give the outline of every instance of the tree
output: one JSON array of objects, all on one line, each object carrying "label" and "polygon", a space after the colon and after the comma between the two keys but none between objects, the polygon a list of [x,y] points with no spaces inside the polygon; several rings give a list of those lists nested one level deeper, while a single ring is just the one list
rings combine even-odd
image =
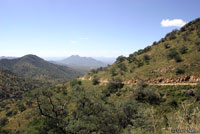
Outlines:
[{"label": "tree", "polygon": [[126,60],[126,57],[124,56],[119,56],[118,58],[117,56],[116,62],[119,63],[120,63]]},{"label": "tree", "polygon": [[99,80],[96,76],[92,81],[93,85],[98,85],[99,84]]},{"label": "tree", "polygon": [[107,87],[109,91],[109,93],[114,93],[118,91],[118,89],[119,89],[123,88],[124,84],[123,84],[121,79],[119,78],[114,78],[108,83]]},{"label": "tree", "polygon": [[143,60],[146,62],[150,60],[150,56],[145,54],[143,57]]},{"label": "tree", "polygon": [[126,67],[125,63],[120,63],[116,66],[119,66],[117,67],[121,69],[119,70],[126,72],[127,71],[127,67]]}]

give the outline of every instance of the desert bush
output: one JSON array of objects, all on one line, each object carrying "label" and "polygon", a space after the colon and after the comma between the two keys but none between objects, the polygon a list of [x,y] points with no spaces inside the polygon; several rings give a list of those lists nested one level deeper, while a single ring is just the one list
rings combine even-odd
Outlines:
[{"label": "desert bush", "polygon": [[117,66],[120,70],[126,72],[127,71],[127,67],[126,67],[125,63],[119,63]]},{"label": "desert bush", "polygon": [[151,46],[148,46],[144,48],[143,51],[146,52],[150,51],[151,50]]},{"label": "desert bush", "polygon": [[195,97],[197,101],[200,101],[200,83],[196,86],[195,93]]},{"label": "desert bush", "polygon": [[122,62],[126,60],[126,57],[121,55],[122,56],[117,57],[116,62],[118,63]]},{"label": "desert bush", "polygon": [[180,55],[176,55],[174,58],[176,62],[180,62],[183,61]]},{"label": "desert bush", "polygon": [[99,79],[95,77],[92,81],[93,85],[98,85],[99,83]]},{"label": "desert bush", "polygon": [[150,56],[145,54],[143,57],[143,60],[147,62],[148,61],[150,60]]},{"label": "desert bush", "polygon": [[197,47],[197,51],[199,51],[200,53],[200,45],[198,46]]},{"label": "desert bush", "polygon": [[138,87],[138,88],[134,90],[134,95],[135,99],[139,102],[143,102],[144,103],[146,102],[150,104],[159,104],[161,102],[161,98],[160,94],[156,91],[157,90],[153,88],[153,89],[149,87],[144,83],[141,83]]},{"label": "desert bush", "polygon": [[188,48],[183,45],[179,50],[180,53],[183,54],[187,53]]},{"label": "desert bush", "polygon": [[183,74],[185,73],[185,69],[180,67],[177,67],[176,70],[176,75]]},{"label": "desert bush", "polygon": [[117,75],[116,68],[114,67],[112,68],[111,68],[110,72],[112,76],[116,76]]},{"label": "desert bush", "polygon": [[119,89],[123,88],[124,84],[123,84],[121,79],[119,78],[114,78],[108,83],[107,87],[110,93],[114,93],[118,91],[118,89]]},{"label": "desert bush", "polygon": [[167,49],[170,48],[170,45],[166,43],[165,45],[164,43],[164,47]]},{"label": "desert bush", "polygon": [[178,53],[175,49],[170,49],[168,53],[167,52],[167,57],[168,59],[172,59],[175,58],[176,55],[177,57]]},{"label": "desert bush", "polygon": [[0,119],[0,127],[2,127],[6,125],[8,121],[7,117],[4,117]]},{"label": "desert bush", "polygon": [[81,85],[83,83],[79,80],[75,79],[71,81],[70,84],[73,88],[75,86],[77,85]]}]

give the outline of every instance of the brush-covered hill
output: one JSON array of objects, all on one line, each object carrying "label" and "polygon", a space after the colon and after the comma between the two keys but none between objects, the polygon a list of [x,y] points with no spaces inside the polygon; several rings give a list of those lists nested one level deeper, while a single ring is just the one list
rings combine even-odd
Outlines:
[{"label": "brush-covered hill", "polygon": [[86,79],[97,77],[105,81],[110,79],[114,77],[118,77],[127,82],[128,83],[133,83],[139,80],[143,80],[147,81],[151,83],[177,83],[186,81],[191,82],[195,82],[200,81],[200,23],[200,19],[197,19],[187,24],[179,30],[174,30],[159,41],[152,43],[154,44],[131,54],[127,57],[119,56],[114,64],[106,68],[100,68],[91,72],[84,77]]},{"label": "brush-covered hill", "polygon": [[12,59],[4,59],[0,60],[0,69],[3,70],[8,70],[15,73],[20,76],[26,78],[37,80],[39,80],[51,82],[56,82],[60,81],[69,80],[76,77],[81,75],[81,73],[70,68],[65,66],[57,65],[50,63],[34,55],[27,55],[20,58]]},{"label": "brush-covered hill", "polygon": [[11,98],[15,99],[19,99],[23,96],[22,95],[24,92],[32,90],[38,87],[39,87],[39,83],[28,81],[19,77],[11,72],[6,70],[2,71],[0,71],[0,101]]}]

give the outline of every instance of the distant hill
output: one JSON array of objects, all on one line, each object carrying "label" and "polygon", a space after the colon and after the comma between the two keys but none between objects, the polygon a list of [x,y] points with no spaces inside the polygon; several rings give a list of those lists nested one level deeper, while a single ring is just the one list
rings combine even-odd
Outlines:
[{"label": "distant hill", "polygon": [[20,76],[26,78],[37,80],[44,80],[50,82],[56,82],[60,81],[69,80],[76,77],[81,75],[81,73],[74,70],[70,68],[65,66],[57,65],[50,63],[34,55],[27,55],[20,58],[12,59],[4,59],[0,60],[0,70],[8,70],[15,73]]},{"label": "distant hill", "polygon": [[60,61],[53,62],[55,63],[69,66],[70,67],[81,71],[82,72],[86,73],[92,69],[95,69],[101,67],[105,67],[107,64],[100,61],[94,59],[90,57],[81,57],[78,55],[73,55],[69,57]]},{"label": "distant hill", "polygon": [[16,57],[4,56],[0,56],[0,60],[3,59],[15,59]]}]

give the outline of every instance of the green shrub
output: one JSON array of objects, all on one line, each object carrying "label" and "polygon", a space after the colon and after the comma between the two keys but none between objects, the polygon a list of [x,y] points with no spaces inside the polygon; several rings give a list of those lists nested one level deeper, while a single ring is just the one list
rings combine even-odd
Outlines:
[{"label": "green shrub", "polygon": [[12,115],[12,111],[8,111],[6,114],[7,117],[11,117]]},{"label": "green shrub", "polygon": [[16,104],[16,105],[19,111],[22,112],[26,110],[26,108],[23,103],[19,102]]},{"label": "green shrub", "polygon": [[126,72],[127,71],[127,67],[126,67],[125,63],[119,63],[117,66],[120,70]]},{"label": "green shrub", "polygon": [[186,73],[185,72],[185,69],[183,68],[178,67],[177,69],[176,67],[176,73],[177,75],[182,74]]},{"label": "green shrub", "polygon": [[122,62],[126,60],[126,57],[121,55],[122,56],[117,57],[116,62],[118,63]]},{"label": "green shrub", "polygon": [[138,60],[137,65],[137,67],[140,67],[144,65],[144,62],[142,60]]},{"label": "green shrub", "polygon": [[151,50],[151,46],[148,46],[144,48],[143,51],[146,52],[150,51]]},{"label": "green shrub", "polygon": [[180,53],[183,54],[187,53],[188,48],[184,46],[182,46],[179,50]]},{"label": "green shrub", "polygon": [[70,84],[73,88],[75,86],[77,85],[81,85],[83,83],[79,80],[75,79],[71,81]]},{"label": "green shrub", "polygon": [[170,48],[170,45],[166,43],[165,45],[164,43],[164,47],[167,49]]},{"label": "green shrub", "polygon": [[197,101],[200,101],[200,82],[196,87],[195,93],[195,97]]},{"label": "green shrub", "polygon": [[178,106],[178,104],[176,100],[173,100],[169,102],[169,105],[174,108],[177,108]]},{"label": "green shrub", "polygon": [[2,127],[6,125],[8,121],[7,117],[4,117],[0,119],[0,127]]},{"label": "green shrub", "polygon": [[116,76],[117,75],[116,68],[112,67],[114,68],[111,68],[110,72],[112,76]]},{"label": "green shrub", "polygon": [[172,59],[176,57],[178,54],[178,52],[174,49],[170,49],[168,53],[167,52],[167,57],[168,59]]},{"label": "green shrub", "polygon": [[198,46],[197,47],[197,51],[199,51],[200,53],[200,45]]},{"label": "green shrub", "polygon": [[98,78],[94,78],[92,81],[93,85],[98,85],[99,83],[99,79]]},{"label": "green shrub", "polygon": [[135,67],[135,65],[131,65],[130,69],[130,73],[132,73],[134,71]]},{"label": "green shrub", "polygon": [[145,54],[143,57],[144,62],[145,61],[149,61],[150,60],[150,56]]},{"label": "green shrub", "polygon": [[183,61],[181,57],[179,56],[181,55],[176,55],[174,58],[176,62],[180,62]]},{"label": "green shrub", "polygon": [[198,46],[200,45],[200,41],[194,43]]},{"label": "green shrub", "polygon": [[123,88],[124,84],[123,84],[121,79],[119,78],[114,78],[108,83],[107,88],[108,88],[110,93],[114,93],[118,91],[118,89],[119,89]]},{"label": "green shrub", "polygon": [[159,93],[154,90],[156,89],[151,89],[148,87],[139,87],[141,88],[137,88],[134,93],[134,95],[135,99],[139,102],[143,102],[144,103],[146,102],[150,104],[159,104],[161,102],[161,98]]}]

